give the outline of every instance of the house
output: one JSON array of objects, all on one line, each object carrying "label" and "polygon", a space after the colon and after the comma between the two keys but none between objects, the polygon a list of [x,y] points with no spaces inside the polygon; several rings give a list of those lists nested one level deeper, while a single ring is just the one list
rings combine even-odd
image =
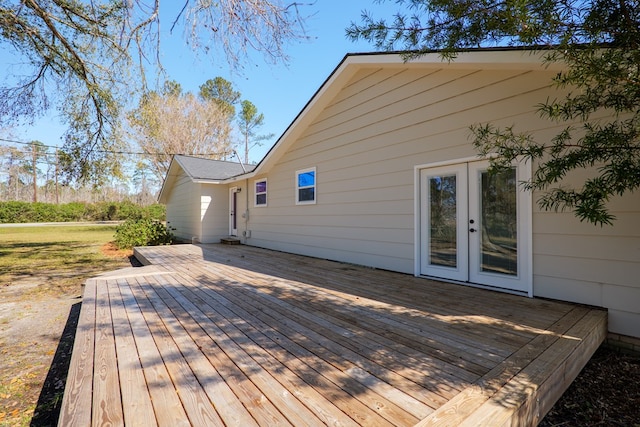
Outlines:
[{"label": "house", "polygon": [[236,224],[238,220],[235,214],[236,210],[228,207],[237,205],[237,194],[234,190],[230,197],[226,181],[240,175],[252,171],[255,166],[245,166],[239,163],[185,156],[174,156],[160,192],[159,202],[167,205],[167,219],[168,226],[174,229],[174,233],[179,240],[191,242],[210,242],[217,241],[231,234],[235,235]]},{"label": "house", "polygon": [[[535,105],[560,95],[550,80],[561,69],[559,64],[542,64],[539,55],[523,50],[491,50],[462,52],[454,62],[443,62],[436,52],[408,62],[395,54],[354,54],[346,56],[255,169],[246,173],[214,161],[202,161],[202,176],[191,173],[187,158],[175,157],[159,200],[167,205],[168,219],[181,237],[193,236],[203,243],[216,241],[220,235],[237,235],[244,244],[358,264],[528,296],[557,299],[608,308],[610,336],[640,345],[640,197],[632,193],[612,200],[609,206],[618,219],[613,226],[599,227],[578,221],[572,212],[542,211],[535,202],[541,195],[522,190],[517,183],[532,175],[531,163],[514,164],[512,171],[498,176],[487,174],[488,160],[480,158],[471,143],[469,125],[490,122],[533,133],[537,138],[551,138],[565,126],[540,118]],[[567,183],[580,183],[589,170],[567,177]]]}]

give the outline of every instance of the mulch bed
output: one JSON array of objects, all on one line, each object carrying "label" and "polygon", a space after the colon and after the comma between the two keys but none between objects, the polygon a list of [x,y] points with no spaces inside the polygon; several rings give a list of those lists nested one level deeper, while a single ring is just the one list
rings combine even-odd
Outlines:
[{"label": "mulch bed", "polygon": [[640,427],[640,355],[634,355],[624,354],[603,345],[594,355],[577,378],[539,425],[543,427],[570,427],[609,426]]}]

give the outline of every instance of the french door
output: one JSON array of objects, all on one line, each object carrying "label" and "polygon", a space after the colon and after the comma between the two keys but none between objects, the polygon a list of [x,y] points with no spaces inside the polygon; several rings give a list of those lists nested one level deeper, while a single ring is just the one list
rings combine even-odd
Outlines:
[{"label": "french door", "polygon": [[489,162],[481,161],[421,169],[420,174],[420,271],[422,275],[489,286],[519,292],[530,292],[530,261],[531,207],[530,194],[519,187],[519,182],[527,178],[527,171],[522,167],[515,166],[504,172],[493,174],[488,172]]}]

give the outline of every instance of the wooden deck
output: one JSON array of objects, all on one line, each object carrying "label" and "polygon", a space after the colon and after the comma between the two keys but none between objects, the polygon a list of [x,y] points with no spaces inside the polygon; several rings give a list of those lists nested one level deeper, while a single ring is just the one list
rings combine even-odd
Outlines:
[{"label": "wooden deck", "polygon": [[575,305],[510,295],[421,279],[406,275],[242,246],[211,245],[138,248],[137,255],[151,265],[111,272],[87,281],[62,408],[59,426],[119,425],[140,426],[262,426],[367,425],[423,426],[536,425],[571,382],[606,336],[606,311]]}]

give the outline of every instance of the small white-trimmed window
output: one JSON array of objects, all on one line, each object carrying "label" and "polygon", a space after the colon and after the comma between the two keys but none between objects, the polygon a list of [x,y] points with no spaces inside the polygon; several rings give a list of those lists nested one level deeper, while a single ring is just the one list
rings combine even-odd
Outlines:
[{"label": "small white-trimmed window", "polygon": [[254,182],[254,189],[255,193],[254,206],[257,207],[263,206],[267,206],[267,179],[262,179]]},{"label": "small white-trimmed window", "polygon": [[316,167],[312,168],[296,171],[296,204],[316,204]]}]

